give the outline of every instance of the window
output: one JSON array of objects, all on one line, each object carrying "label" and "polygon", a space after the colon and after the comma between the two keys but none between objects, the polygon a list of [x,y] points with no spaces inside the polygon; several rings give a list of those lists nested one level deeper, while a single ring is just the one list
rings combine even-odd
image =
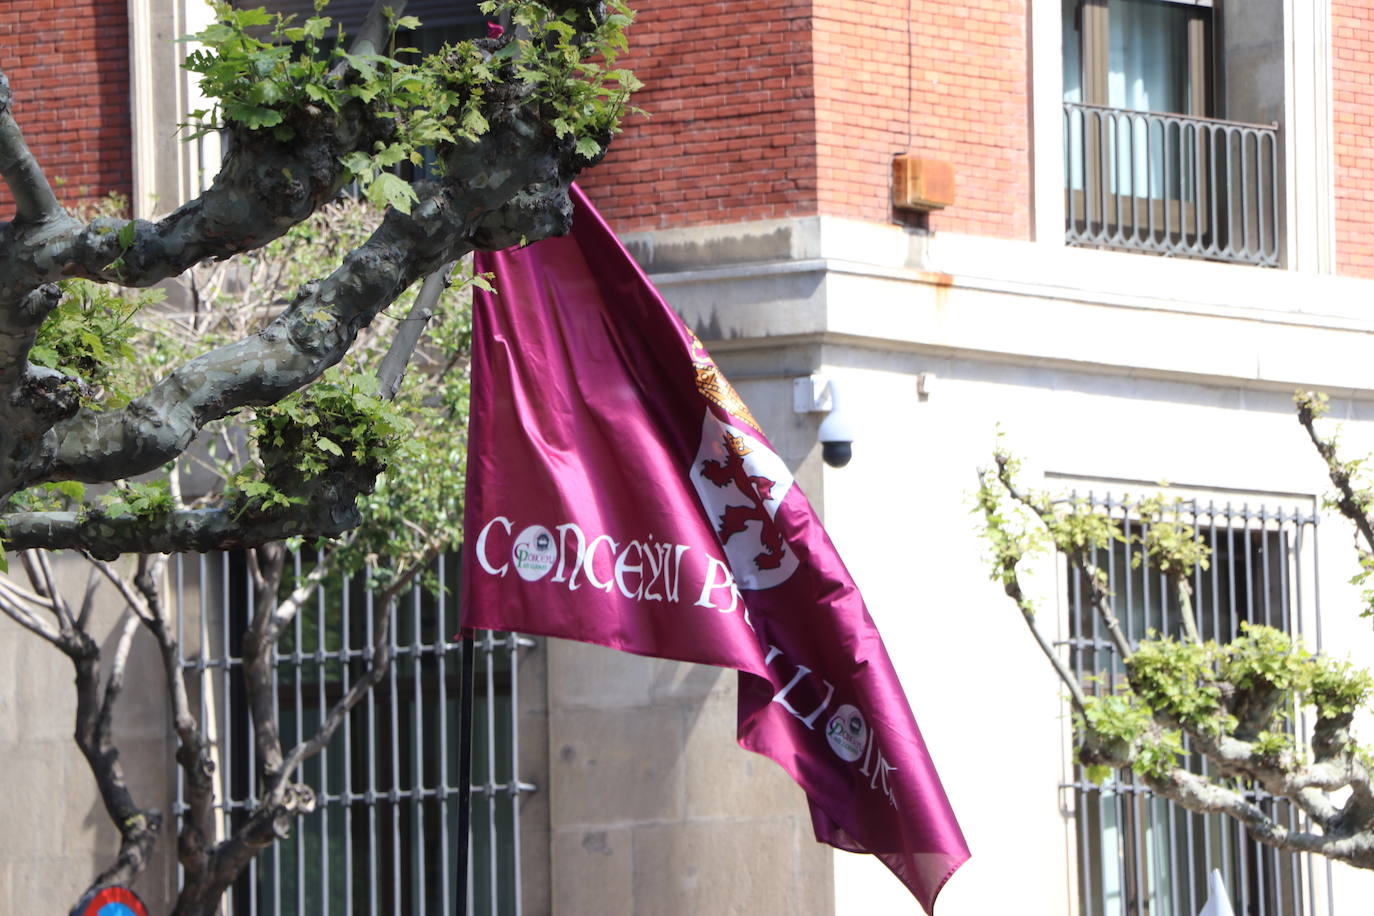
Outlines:
[{"label": "window", "polygon": [[[1221,871],[1239,916],[1297,916],[1315,911],[1307,895],[1307,860],[1259,845],[1232,819],[1189,812],[1151,793],[1126,772],[1099,786],[1087,780],[1077,766],[1071,790],[1076,814],[1077,884],[1080,916],[1194,916],[1207,900],[1207,878],[1214,867]],[[1279,511],[1196,503],[1185,504],[1183,520],[1196,528],[1211,550],[1210,569],[1196,571],[1193,582],[1195,611],[1202,639],[1231,640],[1245,621],[1300,632],[1302,584],[1309,576],[1314,517],[1288,508]],[[1177,608],[1158,570],[1134,567],[1138,544],[1117,544],[1093,561],[1108,573],[1114,611],[1132,642],[1151,631],[1177,636],[1183,631]],[[1104,692],[1125,670],[1090,603],[1081,576],[1071,576],[1068,585],[1070,660],[1077,678],[1097,692]],[[1089,498],[1118,520],[1125,535],[1140,535],[1140,524],[1116,499]],[[1296,827],[1299,814],[1286,805],[1252,788],[1250,799]]]},{"label": "window", "polygon": [[1276,127],[1219,120],[1217,28],[1212,0],[1065,0],[1063,8],[1066,228],[1070,243],[1274,265],[1278,264],[1278,152]]},{"label": "window", "polygon": [[[398,605],[392,628],[393,663],[383,681],[354,708],[323,752],[305,763],[299,777],[317,791],[317,809],[290,826],[290,835],[257,857],[230,891],[226,913],[448,914],[455,911],[462,873],[458,868],[461,645],[456,641],[458,561],[447,556],[438,561],[434,574],[448,588],[442,595],[416,588]],[[215,748],[220,830],[231,831],[244,817],[257,791],[252,729],[243,688],[241,640],[251,609],[251,583],[242,555],[174,559],[188,690]],[[478,633],[474,673],[471,829],[467,876],[469,911],[507,914],[520,912],[520,811],[522,798],[536,787],[517,776],[518,662],[533,642],[506,634]],[[375,606],[362,577],[327,581],[303,608],[279,644],[276,674],[279,727],[287,748],[315,731],[327,709],[365,672]],[[310,568],[297,556],[296,574]],[[289,572],[282,588],[293,587]]]}]

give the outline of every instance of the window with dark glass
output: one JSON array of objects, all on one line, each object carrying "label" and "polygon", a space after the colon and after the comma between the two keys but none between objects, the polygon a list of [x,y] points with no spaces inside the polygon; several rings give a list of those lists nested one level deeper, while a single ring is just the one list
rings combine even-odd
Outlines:
[{"label": "window with dark glass", "polygon": [[1211,0],[1065,0],[1063,8],[1066,216],[1067,240],[1076,244],[1275,265],[1279,264],[1279,152],[1276,126],[1226,120],[1221,87],[1226,66],[1219,10]]}]

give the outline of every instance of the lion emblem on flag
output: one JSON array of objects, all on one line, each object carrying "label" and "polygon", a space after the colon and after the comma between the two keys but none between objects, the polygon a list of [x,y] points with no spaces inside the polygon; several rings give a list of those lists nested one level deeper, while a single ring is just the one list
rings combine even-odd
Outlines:
[{"label": "lion emblem on flag", "polygon": [[785,582],[797,567],[797,559],[776,523],[776,511],[793,484],[793,478],[781,459],[768,446],[745,431],[726,424],[708,411],[704,419],[701,443],[690,476],[700,500],[714,526],[740,589],[766,589]]}]

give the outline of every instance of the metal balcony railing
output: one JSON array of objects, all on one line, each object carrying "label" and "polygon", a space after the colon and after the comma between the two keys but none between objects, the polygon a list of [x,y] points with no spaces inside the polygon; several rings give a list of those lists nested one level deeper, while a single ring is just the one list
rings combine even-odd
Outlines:
[{"label": "metal balcony railing", "polygon": [[1069,244],[1140,251],[1269,266],[1280,265],[1281,203],[1278,125],[1264,126],[1214,119],[1116,109],[1068,102],[1064,103],[1064,160],[1066,199],[1066,239]]}]

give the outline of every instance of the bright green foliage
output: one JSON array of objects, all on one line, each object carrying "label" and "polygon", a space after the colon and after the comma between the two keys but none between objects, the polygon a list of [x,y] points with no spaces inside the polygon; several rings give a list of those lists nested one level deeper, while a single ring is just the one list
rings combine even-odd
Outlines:
[{"label": "bright green foliage", "polygon": [[[457,283],[444,294],[394,401],[381,401],[374,388],[373,371],[414,300],[415,289],[408,291],[365,331],[344,362],[313,385],[279,405],[230,421],[210,446],[208,460],[225,481],[229,497],[242,493],[245,510],[269,512],[301,498],[296,479],[311,474],[346,472],[359,460],[382,470],[374,489],[357,500],[365,523],[344,540],[317,543],[335,569],[349,573],[369,571],[373,586],[383,586],[436,546],[455,545],[461,538],[471,334],[469,275],[461,271]],[[361,203],[346,200],[326,208],[256,254],[240,259],[237,269],[248,278],[248,288],[235,298],[213,269],[204,282],[209,295],[213,292],[220,323],[209,329],[211,336],[237,337],[268,317],[281,288],[294,288],[323,272],[339,250],[355,248],[373,229],[380,214]],[[245,444],[228,432],[230,423],[247,420],[257,432]]]},{"label": "bright green foliage", "polygon": [[114,489],[103,494],[95,511],[109,518],[131,517],[141,519],[152,519],[173,511],[174,503],[168,482],[164,480],[146,482],[120,481]]},{"label": "bright green foliage", "polygon": [[1235,727],[1235,720],[1221,705],[1222,693],[1213,668],[1219,651],[1215,643],[1198,644],[1153,637],[1140,642],[1127,664],[1132,687],[1148,706],[1186,728],[1215,736],[1228,732]]},{"label": "bright green foliage", "polygon": [[[634,15],[621,0],[606,3],[610,14],[596,27],[588,43],[577,41],[574,25],[583,13],[572,9],[558,17],[542,2],[493,2],[489,0],[480,6],[489,17],[508,12],[518,34],[528,33],[530,40],[513,40],[493,56],[493,64],[511,64],[517,79],[535,88],[535,97],[547,107],[557,136],[574,139],[578,153],[590,159],[600,153],[604,140],[617,130],[620,118],[625,114],[630,94],[641,86],[630,71],[614,67],[618,57],[627,47],[625,32]],[[597,49],[595,54],[587,54],[588,46]]]},{"label": "bright green foliage", "polygon": [[386,468],[413,425],[397,411],[393,402],[379,398],[376,377],[331,370],[324,378],[270,406],[258,409],[252,427],[261,453],[281,454],[289,469],[307,480],[332,470],[357,468],[375,474]]},{"label": "bright green foliage", "polygon": [[[1185,578],[1192,575],[1195,569],[1208,570],[1211,551],[1199,537],[1194,527],[1182,521],[1182,500],[1177,499],[1167,505],[1162,496],[1139,501],[1136,508],[1139,517],[1146,522],[1142,543],[1145,549],[1143,555],[1152,567],[1167,575]],[[1142,554],[1135,554],[1137,566],[1142,560]]]},{"label": "bright green foliage", "polygon": [[[279,141],[290,142],[308,122],[336,117],[351,105],[361,105],[371,117],[392,120],[393,127],[369,149],[349,151],[339,160],[371,201],[407,212],[418,199],[410,184],[390,171],[400,163],[424,164],[426,148],[436,148],[440,164],[444,146],[476,140],[488,131],[494,112],[489,108],[490,88],[502,83],[523,85],[558,139],[573,143],[578,154],[587,159],[597,156],[626,113],[629,95],[641,85],[629,71],[613,65],[626,46],[625,30],[633,16],[621,0],[608,2],[609,15],[589,33],[575,28],[586,11],[572,10],[557,15],[543,3],[515,0],[482,4],[488,16],[508,14],[516,28],[493,50],[491,41],[463,41],[420,59],[413,49],[396,46],[397,32],[420,27],[416,17],[392,18],[387,53],[352,53],[329,17],[316,15],[301,22],[260,9],[235,9],[223,0],[213,0],[218,22],[189,37],[203,45],[186,57],[186,68],[201,75],[201,92],[217,101],[213,109],[192,112],[194,137],[230,122],[251,130],[270,130]],[[338,77],[339,65],[346,65],[347,78]],[[317,14],[326,7],[317,0]]]},{"label": "bright green foliage", "polygon": [[1134,745],[1146,734],[1153,722],[1151,710],[1127,689],[1101,696],[1090,695],[1085,697],[1082,719],[1098,736],[1110,742],[1114,742],[1124,747]]},{"label": "bright green foliage", "polygon": [[288,141],[296,135],[293,127],[285,123],[288,115],[315,102],[337,113],[345,99],[367,91],[366,87],[347,89],[332,85],[328,75],[330,60],[321,53],[321,43],[331,32],[332,19],[320,16],[309,17],[297,27],[290,17],[269,13],[263,8],[237,9],[225,0],[211,0],[217,22],[189,37],[203,45],[186,56],[185,69],[201,74],[200,87],[206,97],[216,99],[216,109],[191,112],[196,136],[223,127],[223,121],[233,121],[251,129],[272,129],[279,140]]},{"label": "bright green foliage", "polygon": [[1014,577],[1016,564],[1036,549],[1037,544],[1024,513],[1004,502],[1002,489],[994,471],[984,471],[980,476],[980,486],[975,495],[976,511],[981,515],[983,536],[990,549],[990,579],[1007,584]]},{"label": "bright green foliage", "polygon": [[1253,743],[1255,753],[1271,765],[1281,765],[1292,760],[1296,750],[1295,738],[1289,732],[1264,730],[1259,733]]},{"label": "bright green foliage", "polygon": [[1374,677],[1367,670],[1356,668],[1348,661],[1339,661],[1319,655],[1310,665],[1304,691],[1307,701],[1316,708],[1320,718],[1333,719],[1350,715],[1367,704],[1374,693]]},{"label": "bright green foliage", "polygon": [[[1163,778],[1177,763],[1177,758],[1182,752],[1181,736],[1177,730],[1159,728],[1155,722],[1153,711],[1127,687],[1111,694],[1085,697],[1084,712],[1078,722],[1079,729],[1085,728],[1119,760],[1128,760],[1136,773],[1153,778]],[[1102,783],[1111,775],[1111,765],[1093,762],[1085,767],[1085,775],[1094,782]]]},{"label": "bright green foliage", "polygon": [[128,402],[130,396],[116,367],[133,357],[134,351],[130,342],[138,329],[131,319],[139,310],[162,299],[161,290],[124,291],[80,279],[73,279],[60,282],[63,297],[41,326],[29,357],[34,364],[54,369],[79,380],[83,386],[82,404],[95,408],[117,408]]},{"label": "bright green foliage", "polygon": [[[274,406],[245,411],[209,425],[175,466],[181,485],[133,483],[89,500],[81,483],[65,482],[34,486],[11,499],[13,511],[74,509],[95,517],[152,517],[171,508],[193,508],[226,503],[242,513],[267,514],[301,503],[325,474],[379,474],[374,490],[357,501],[365,523],[345,540],[318,544],[336,568],[349,573],[370,569],[374,585],[383,585],[434,550],[454,545],[461,539],[471,333],[469,274],[461,267],[454,285],[443,295],[394,401],[380,398],[374,370],[413,303],[417,289],[408,290],[364,331],[344,362],[311,385]],[[346,199],[328,206],[261,249],[233,259],[198,266],[191,273],[193,309],[151,308],[139,313],[137,328],[123,317],[135,306],[107,296],[103,288],[77,280],[68,285],[68,297],[38,337],[58,368],[103,386],[101,404],[145,390],[174,367],[206,350],[262,329],[282,308],[281,294],[331,271],[340,253],[358,247],[376,227],[382,214],[363,202]],[[95,343],[78,331],[94,329]],[[81,314],[94,317],[78,327]]]},{"label": "bright green foliage", "polygon": [[1362,551],[1358,557],[1360,569],[1350,580],[1350,584],[1363,587],[1361,593],[1361,616],[1366,617],[1374,616],[1374,587],[1371,587],[1370,579],[1374,574],[1374,555]]},{"label": "bright green foliage", "polygon": [[1294,393],[1294,401],[1300,411],[1309,411],[1313,418],[1320,418],[1326,416],[1329,412],[1329,397],[1324,392],[1307,390],[1300,390]]},{"label": "bright green foliage", "polygon": [[[1338,490],[1324,498],[1325,508],[1339,511],[1349,519],[1367,527],[1371,513],[1374,509],[1374,486],[1370,485],[1366,469],[1369,456],[1346,459],[1340,456],[1337,436],[1322,438],[1315,429],[1315,421],[1329,413],[1329,400],[1325,393],[1299,390],[1294,396],[1301,424],[1307,427],[1317,449],[1327,466],[1328,474]],[[1360,569],[1350,580],[1350,584],[1361,587],[1361,616],[1368,617],[1374,616],[1374,590],[1370,581],[1374,573],[1374,556],[1367,548],[1357,548]]]},{"label": "bright green foliage", "polygon": [[1163,779],[1177,766],[1179,757],[1183,751],[1181,734],[1176,730],[1164,730],[1156,735],[1142,742],[1132,762],[1133,771],[1148,778]]},{"label": "bright green foliage", "polygon": [[1287,694],[1296,689],[1301,689],[1307,682],[1311,669],[1311,655],[1300,642],[1279,629],[1242,622],[1240,636],[1224,647],[1220,654],[1219,677],[1241,690],[1275,689]]},{"label": "bright green foliage", "polygon": [[1104,550],[1114,541],[1121,542],[1125,539],[1117,523],[1107,516],[1105,512],[1092,506],[1085,500],[1076,499],[1054,507],[1053,515],[1045,521],[1051,540],[1060,551],[1067,553]]}]

